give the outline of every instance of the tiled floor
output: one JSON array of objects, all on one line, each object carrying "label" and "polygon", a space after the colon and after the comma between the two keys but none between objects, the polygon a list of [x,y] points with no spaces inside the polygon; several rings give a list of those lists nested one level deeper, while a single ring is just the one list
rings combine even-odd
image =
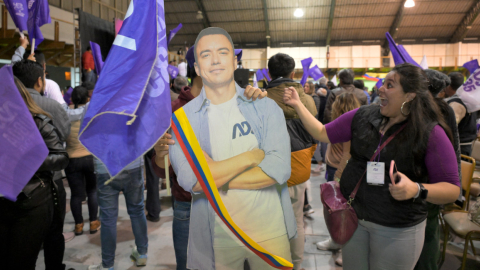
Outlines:
[{"label": "tiled floor", "polygon": [[[120,204],[117,235],[117,244],[115,270],[126,270],[141,269],[145,270],[156,269],[176,269],[171,230],[172,222],[172,212],[170,200],[164,189],[161,193],[162,199],[161,221],[157,223],[148,222],[149,247],[148,258],[148,263],[146,267],[138,268],[134,266],[129,257],[134,241],[129,218],[126,210],[124,198],[120,195]],[[338,255],[331,252],[316,250],[315,243],[328,238],[328,232],[324,220],[322,206],[320,199],[319,185],[325,181],[323,174],[311,176],[311,191],[312,197],[311,204],[315,210],[311,217],[305,219],[306,240],[303,267],[308,270],[342,269],[333,263]],[[85,270],[89,264],[97,264],[101,262],[100,233],[89,235],[88,230],[88,225],[86,225],[84,235],[78,236],[66,244],[65,261],[67,268],[73,268],[77,270]],[[455,270],[460,268],[463,245],[456,246],[449,244],[447,250],[447,257],[441,270]],[[466,269],[476,270],[480,269],[480,257],[469,254]],[[67,212],[64,231],[73,231],[74,227],[73,218],[67,205]],[[40,253],[37,263],[37,269],[44,270],[43,252]],[[83,210],[84,217],[88,218],[88,211],[85,204]],[[477,248],[477,253],[480,253],[480,242],[476,242]],[[67,199],[69,196],[69,188],[67,188]]]}]

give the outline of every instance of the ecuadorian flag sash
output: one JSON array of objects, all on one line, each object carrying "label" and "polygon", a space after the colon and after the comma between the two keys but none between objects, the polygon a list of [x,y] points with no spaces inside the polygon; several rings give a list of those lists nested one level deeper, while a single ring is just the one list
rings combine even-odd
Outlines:
[{"label": "ecuadorian flag sash", "polygon": [[200,146],[183,108],[179,108],[172,116],[172,128],[179,144],[199,182],[209,202],[217,214],[240,241],[253,252],[274,268],[288,270],[292,269],[293,265],[288,261],[278,256],[271,254],[255,242],[240,228],[235,224],[223,203],[208,166],[207,162]]}]

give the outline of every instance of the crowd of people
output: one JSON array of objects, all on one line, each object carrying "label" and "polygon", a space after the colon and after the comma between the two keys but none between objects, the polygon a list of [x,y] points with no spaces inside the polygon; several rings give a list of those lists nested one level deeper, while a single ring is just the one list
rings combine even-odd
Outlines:
[{"label": "crowd of people", "polygon": [[[182,72],[171,82],[172,112],[183,109],[195,133],[224,205],[237,225],[263,248],[293,264],[293,269],[301,270],[305,246],[304,216],[312,214],[309,176],[324,170],[326,181],[338,181],[343,197],[347,198],[361,182],[352,205],[360,222],[351,239],[343,246],[330,238],[315,245],[320,250],[343,250],[335,262],[347,269],[436,269],[439,252],[439,214],[441,205],[453,203],[461,204],[470,199],[462,197],[460,155],[472,155],[472,144],[477,138],[476,113],[470,113],[455,91],[464,83],[464,76],[457,71],[446,75],[436,70],[425,70],[410,64],[397,65],[387,74],[382,87],[369,91],[350,68],[338,72],[339,85],[323,77],[317,83],[309,81],[302,85],[295,78],[295,60],[287,54],[277,53],[268,59],[268,72],[271,79],[263,90],[249,86],[243,88],[236,84],[233,75],[237,66],[232,39],[225,30],[213,27],[202,30],[182,63]],[[62,232],[66,211],[66,192],[60,171],[64,170],[71,191],[70,206],[75,223],[74,235],[84,234],[83,200],[87,202],[90,235],[100,231],[102,261],[87,267],[91,270],[114,269],[120,192],[124,195],[135,241],[131,256],[137,266],[147,266],[148,240],[147,221],[156,222],[160,220],[159,186],[168,169],[171,183],[173,214],[172,231],[177,270],[190,269],[276,269],[245,245],[211,206],[175,134],[167,132],[145,156],[137,158],[109,184],[110,175],[104,164],[87,151],[78,139],[81,122],[89,104],[97,77],[92,59],[85,55],[85,83],[74,88],[70,100],[64,100],[56,83],[45,78],[46,62],[41,51],[25,52],[29,41],[22,39],[12,59],[14,81],[48,148],[49,155],[14,203],[0,196],[0,257],[7,269],[33,270],[43,245],[46,270],[66,269],[63,259],[66,241],[72,238]],[[146,179],[147,197],[144,205],[144,174]],[[395,174],[388,174],[395,163]],[[312,156],[318,165],[312,164]]]}]

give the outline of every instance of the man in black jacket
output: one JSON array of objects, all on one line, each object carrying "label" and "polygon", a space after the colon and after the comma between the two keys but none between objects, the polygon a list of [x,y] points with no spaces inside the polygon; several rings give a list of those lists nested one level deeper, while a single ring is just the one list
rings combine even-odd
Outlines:
[{"label": "man in black jacket", "polygon": [[[52,99],[47,98],[43,96],[45,89],[45,75],[43,67],[38,63],[28,60],[22,60],[15,63],[12,68],[14,74],[25,86],[33,99],[37,105],[52,116],[52,123],[57,129],[60,140],[63,143],[70,134],[70,122],[67,113],[60,103]],[[63,227],[66,209],[66,194],[62,178],[53,181],[58,185],[58,201],[55,202],[54,213],[52,224],[45,238],[44,245],[44,252],[46,269],[51,270],[64,270],[66,266],[62,262],[65,249],[65,239],[63,235]]]}]

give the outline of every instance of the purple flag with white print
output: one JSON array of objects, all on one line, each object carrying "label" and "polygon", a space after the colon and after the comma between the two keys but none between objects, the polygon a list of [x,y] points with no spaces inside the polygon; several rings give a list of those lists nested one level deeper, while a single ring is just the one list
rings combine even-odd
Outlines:
[{"label": "purple flag with white print", "polygon": [[7,65],[0,69],[0,110],[0,150],[0,195],[12,201],[16,201],[18,195],[30,180],[46,158],[49,152],[43,139],[31,115],[14,82],[12,68],[11,66]]},{"label": "purple flag with white print", "polygon": [[28,12],[27,0],[4,0],[4,3],[17,28],[18,28],[20,32],[27,30]]},{"label": "purple flag with white print", "polygon": [[467,69],[470,73],[471,74],[473,74],[479,67],[478,61],[479,60],[475,59],[473,60],[472,60],[463,64],[463,67]]},{"label": "purple flag with white print", "polygon": [[311,57],[301,60],[303,71],[303,75],[300,83],[303,87],[308,79],[310,66],[313,61],[314,60]]},{"label": "purple flag with white print", "polygon": [[173,79],[177,77],[179,72],[178,68],[172,65],[168,65],[167,69],[168,71],[168,73],[171,77]]},{"label": "purple flag with white print", "polygon": [[146,153],[169,128],[171,115],[171,101],[169,88],[168,59],[164,5],[164,0],[132,0],[128,9],[124,22],[115,40],[103,67],[102,74],[98,81],[89,106],[80,129],[79,138],[82,144],[92,153],[104,163],[111,177],[118,175],[124,168]]},{"label": "purple flag with white print", "polygon": [[167,44],[167,48],[173,38],[176,34],[182,27],[183,25],[180,23],[177,27],[169,31],[168,39]]},{"label": "purple flag with white print", "polygon": [[30,40],[35,39],[35,50],[38,46],[44,39],[43,35],[40,29],[42,25],[51,23],[50,13],[49,7],[48,0],[28,0],[28,19],[27,24],[28,32]]},{"label": "purple flag with white print", "polygon": [[94,60],[95,70],[98,76],[99,76],[103,67],[104,63],[101,52],[101,48],[100,47],[97,43],[90,41],[90,45],[92,52],[92,53]]},{"label": "purple flag with white print", "polygon": [[324,77],[324,75],[320,69],[316,64],[314,67],[309,70],[309,76],[313,78],[315,80],[317,80],[323,77]]}]

